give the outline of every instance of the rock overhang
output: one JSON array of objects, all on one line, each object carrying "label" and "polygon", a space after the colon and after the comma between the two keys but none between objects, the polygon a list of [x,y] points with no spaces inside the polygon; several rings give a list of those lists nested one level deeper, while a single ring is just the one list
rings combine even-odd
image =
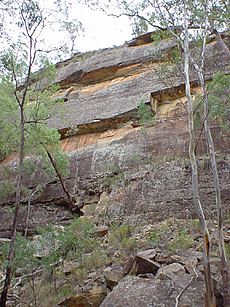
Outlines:
[{"label": "rock overhang", "polygon": [[[142,45],[124,46],[99,51],[87,54],[86,58],[82,55],[83,59],[79,60],[79,54],[75,63],[73,58],[62,65],[60,62],[57,66],[57,77],[55,82],[60,84],[60,91],[57,95],[64,97],[65,102],[61,105],[56,107],[55,113],[49,121],[49,125],[56,128],[60,131],[66,131],[72,127],[89,125],[94,127],[97,122],[101,126],[109,121],[127,114],[136,110],[141,101],[149,105],[151,98],[159,98],[160,93],[169,91],[173,92],[184,87],[184,83],[182,73],[182,67],[172,63],[172,50],[177,47],[175,39],[165,39],[156,44],[146,43]],[[228,65],[229,60],[219,47],[217,43],[212,41],[207,47],[206,56],[206,78],[211,79],[214,73],[218,71],[229,73],[230,69]],[[197,74],[192,69],[191,76],[191,81],[196,87],[198,83]],[[163,72],[162,66],[167,67],[167,72]],[[102,131],[107,129],[106,123]]]}]

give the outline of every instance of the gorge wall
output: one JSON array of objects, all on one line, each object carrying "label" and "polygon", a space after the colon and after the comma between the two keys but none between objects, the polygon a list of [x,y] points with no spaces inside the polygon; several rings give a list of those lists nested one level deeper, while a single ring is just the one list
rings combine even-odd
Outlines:
[{"label": "gorge wall", "polygon": [[[187,218],[194,218],[195,214],[192,203],[191,174],[188,158],[188,149],[189,139],[187,125],[186,101],[181,66],[174,64],[172,60],[176,42],[170,38],[155,42],[150,42],[150,33],[125,44],[124,46],[76,55],[71,59],[57,64],[57,76],[55,82],[60,85],[60,90],[56,95],[56,99],[64,99],[64,104],[58,105],[48,125],[58,128],[62,136],[61,144],[64,151],[68,152],[70,159],[70,174],[66,181],[71,193],[75,195],[79,203],[84,205],[83,210],[86,216],[93,216],[98,224],[105,224],[114,222],[135,225],[146,224],[150,221],[158,221],[172,216]],[[28,180],[24,178],[26,185],[32,191],[37,184],[48,182],[43,191],[33,198],[29,228],[32,232],[37,225],[51,223],[63,223],[74,215],[64,208],[65,201],[63,192],[57,180],[45,176],[38,171]],[[229,159],[230,149],[229,134],[214,125],[212,129],[215,139],[223,200],[226,210],[230,209],[230,164]],[[215,200],[209,160],[206,156],[206,144],[203,134],[197,129],[197,150],[199,157],[201,195],[208,218],[215,215]],[[228,57],[214,39],[207,45],[206,58],[206,77],[208,81],[215,72],[222,71],[227,74],[230,70]],[[9,236],[13,214],[10,203],[2,200],[0,208],[0,238]],[[154,117],[153,121],[144,125],[139,124],[137,109],[141,102],[150,106]],[[191,76],[193,97],[200,91],[196,73],[192,71]],[[26,200],[21,209],[20,230],[24,227],[27,209]],[[1,167],[12,164],[13,157],[7,157],[1,163]],[[229,37],[224,38],[229,44]]]}]

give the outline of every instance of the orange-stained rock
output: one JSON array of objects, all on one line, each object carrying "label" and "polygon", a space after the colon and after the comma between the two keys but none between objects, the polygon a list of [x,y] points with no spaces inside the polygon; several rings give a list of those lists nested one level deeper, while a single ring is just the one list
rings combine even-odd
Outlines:
[{"label": "orange-stained rock", "polygon": [[[172,64],[172,52],[176,45],[174,39],[165,39],[155,45],[148,42],[152,34],[147,34],[120,47],[79,54],[68,60],[57,64],[57,76],[55,82],[59,83],[60,89],[56,94],[57,100],[64,99],[64,104],[56,105],[54,114],[48,122],[49,126],[58,128],[61,134],[61,145],[64,151],[68,153],[70,158],[70,173],[66,181],[67,188],[75,195],[78,204],[85,206],[84,213],[93,217],[100,223],[116,222],[134,225],[146,224],[150,221],[156,221],[173,216],[187,218],[193,218],[195,214],[192,203],[191,182],[191,170],[187,160],[189,140],[187,125],[186,99],[184,91],[184,83],[180,68]],[[31,233],[41,221],[57,222],[56,216],[45,212],[47,203],[57,209],[58,214],[64,215],[65,196],[57,179],[44,173],[39,167],[31,177],[24,176],[23,183],[32,191],[39,184],[49,182],[40,193],[33,198],[31,216]],[[212,131],[217,152],[221,186],[223,197],[223,206],[227,209],[230,204],[229,189],[230,191],[229,174],[230,164],[226,156],[230,153],[230,134],[213,125]],[[215,202],[212,179],[210,175],[210,165],[206,158],[200,157],[199,165],[200,191],[206,214],[210,217],[215,216]],[[206,80],[211,79],[213,74],[219,70],[229,74],[228,58],[214,40],[206,47]],[[0,199],[0,235],[9,236],[12,220],[12,216],[6,204],[15,202],[13,192],[9,200]],[[155,121],[142,127],[138,122],[137,108],[141,101],[151,106]],[[198,129],[196,133],[197,145],[196,151],[201,156],[206,154],[207,150],[204,134]],[[9,165],[16,169],[17,153],[1,161],[0,168]],[[193,95],[199,92],[197,74],[191,71],[191,86]],[[22,211],[21,223],[19,227],[22,231],[26,216],[26,206]],[[161,68],[166,64],[169,72],[165,73]],[[229,45],[229,36],[224,36],[225,41]],[[5,179],[0,170],[0,181]],[[42,88],[46,85],[46,80],[43,80]],[[46,216],[39,220],[38,215]],[[14,170],[12,178],[16,175]],[[23,198],[25,205],[27,200]]]}]

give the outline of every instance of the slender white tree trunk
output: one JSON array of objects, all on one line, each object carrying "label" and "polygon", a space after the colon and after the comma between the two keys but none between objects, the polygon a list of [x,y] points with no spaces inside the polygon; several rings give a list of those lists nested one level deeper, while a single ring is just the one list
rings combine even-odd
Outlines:
[{"label": "slender white tree trunk", "polygon": [[208,307],[212,307],[216,306],[212,280],[211,273],[209,256],[210,252],[210,237],[204,214],[200,199],[199,191],[198,172],[197,162],[195,152],[195,135],[193,115],[193,104],[190,87],[189,66],[190,53],[189,50],[189,38],[187,16],[187,2],[188,1],[184,0],[184,47],[184,69],[185,85],[186,95],[188,102],[188,126],[190,139],[189,150],[189,155],[191,164],[192,174],[192,182],[193,200],[196,211],[199,219],[203,234],[203,259],[206,291],[205,304]]},{"label": "slender white tree trunk", "polygon": [[[224,240],[223,228],[224,220],[224,216],[221,198],[221,194],[219,178],[218,169],[216,159],[215,147],[212,135],[210,128],[208,114],[209,116],[209,102],[208,95],[206,87],[205,78],[204,68],[205,60],[205,54],[207,34],[208,25],[207,3],[204,4],[204,23],[203,40],[201,54],[201,62],[200,68],[192,58],[191,59],[194,67],[197,72],[201,87],[204,104],[204,127],[206,140],[207,144],[212,167],[213,179],[215,191],[217,212],[218,226],[218,241],[221,263],[221,272],[223,285],[224,305],[226,307],[230,306],[230,295],[229,274],[228,263],[225,251]],[[230,53],[228,48],[224,43],[220,35],[216,37],[222,42],[222,48],[230,58]],[[227,47],[227,52],[225,51]]]}]

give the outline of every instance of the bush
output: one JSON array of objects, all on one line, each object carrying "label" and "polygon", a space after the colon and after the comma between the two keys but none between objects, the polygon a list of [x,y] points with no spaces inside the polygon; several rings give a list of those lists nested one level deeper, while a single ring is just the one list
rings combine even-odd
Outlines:
[{"label": "bush", "polygon": [[109,242],[110,245],[116,248],[127,251],[133,251],[137,245],[137,241],[133,238],[131,238],[132,232],[133,232],[133,228],[128,225],[123,225],[121,226],[113,226],[110,234],[108,238]]},{"label": "bush", "polygon": [[[15,247],[15,255],[13,263],[13,274],[19,268],[24,273],[30,272],[39,266],[39,260],[34,257],[35,250],[33,245],[31,241],[18,234],[16,238]],[[4,268],[5,266],[6,268],[9,246],[9,242],[2,244],[0,247],[1,260]]]},{"label": "bush", "polygon": [[90,271],[100,266],[109,262],[110,260],[108,256],[107,255],[104,250],[99,249],[95,249],[91,254],[85,256],[82,261],[82,267],[86,269],[88,271]]},{"label": "bush", "polygon": [[171,251],[175,252],[178,250],[185,250],[189,248],[193,247],[194,243],[194,241],[191,235],[185,230],[180,230],[182,231],[177,232],[175,237],[167,244],[167,248]]},{"label": "bush", "polygon": [[139,124],[142,125],[154,123],[155,117],[154,119],[154,115],[150,107],[145,104],[142,100],[137,109],[137,113],[139,120]]},{"label": "bush", "polygon": [[97,241],[94,237],[95,230],[94,225],[89,222],[83,218],[75,218],[73,222],[64,229],[60,228],[50,227],[41,229],[40,232],[42,234],[41,239],[41,246],[45,247],[49,245],[48,249],[49,251],[44,262],[51,263],[67,258],[82,261],[83,254],[91,252],[97,246]]},{"label": "bush", "polygon": [[149,236],[149,244],[154,247],[158,247],[159,246],[173,252],[176,252],[176,250],[184,250],[194,246],[194,241],[192,235],[184,228],[188,228],[191,232],[196,227],[195,231],[199,230],[199,222],[195,221],[190,222],[185,225],[178,220],[174,219],[170,219],[160,224],[153,230],[151,232]]}]

